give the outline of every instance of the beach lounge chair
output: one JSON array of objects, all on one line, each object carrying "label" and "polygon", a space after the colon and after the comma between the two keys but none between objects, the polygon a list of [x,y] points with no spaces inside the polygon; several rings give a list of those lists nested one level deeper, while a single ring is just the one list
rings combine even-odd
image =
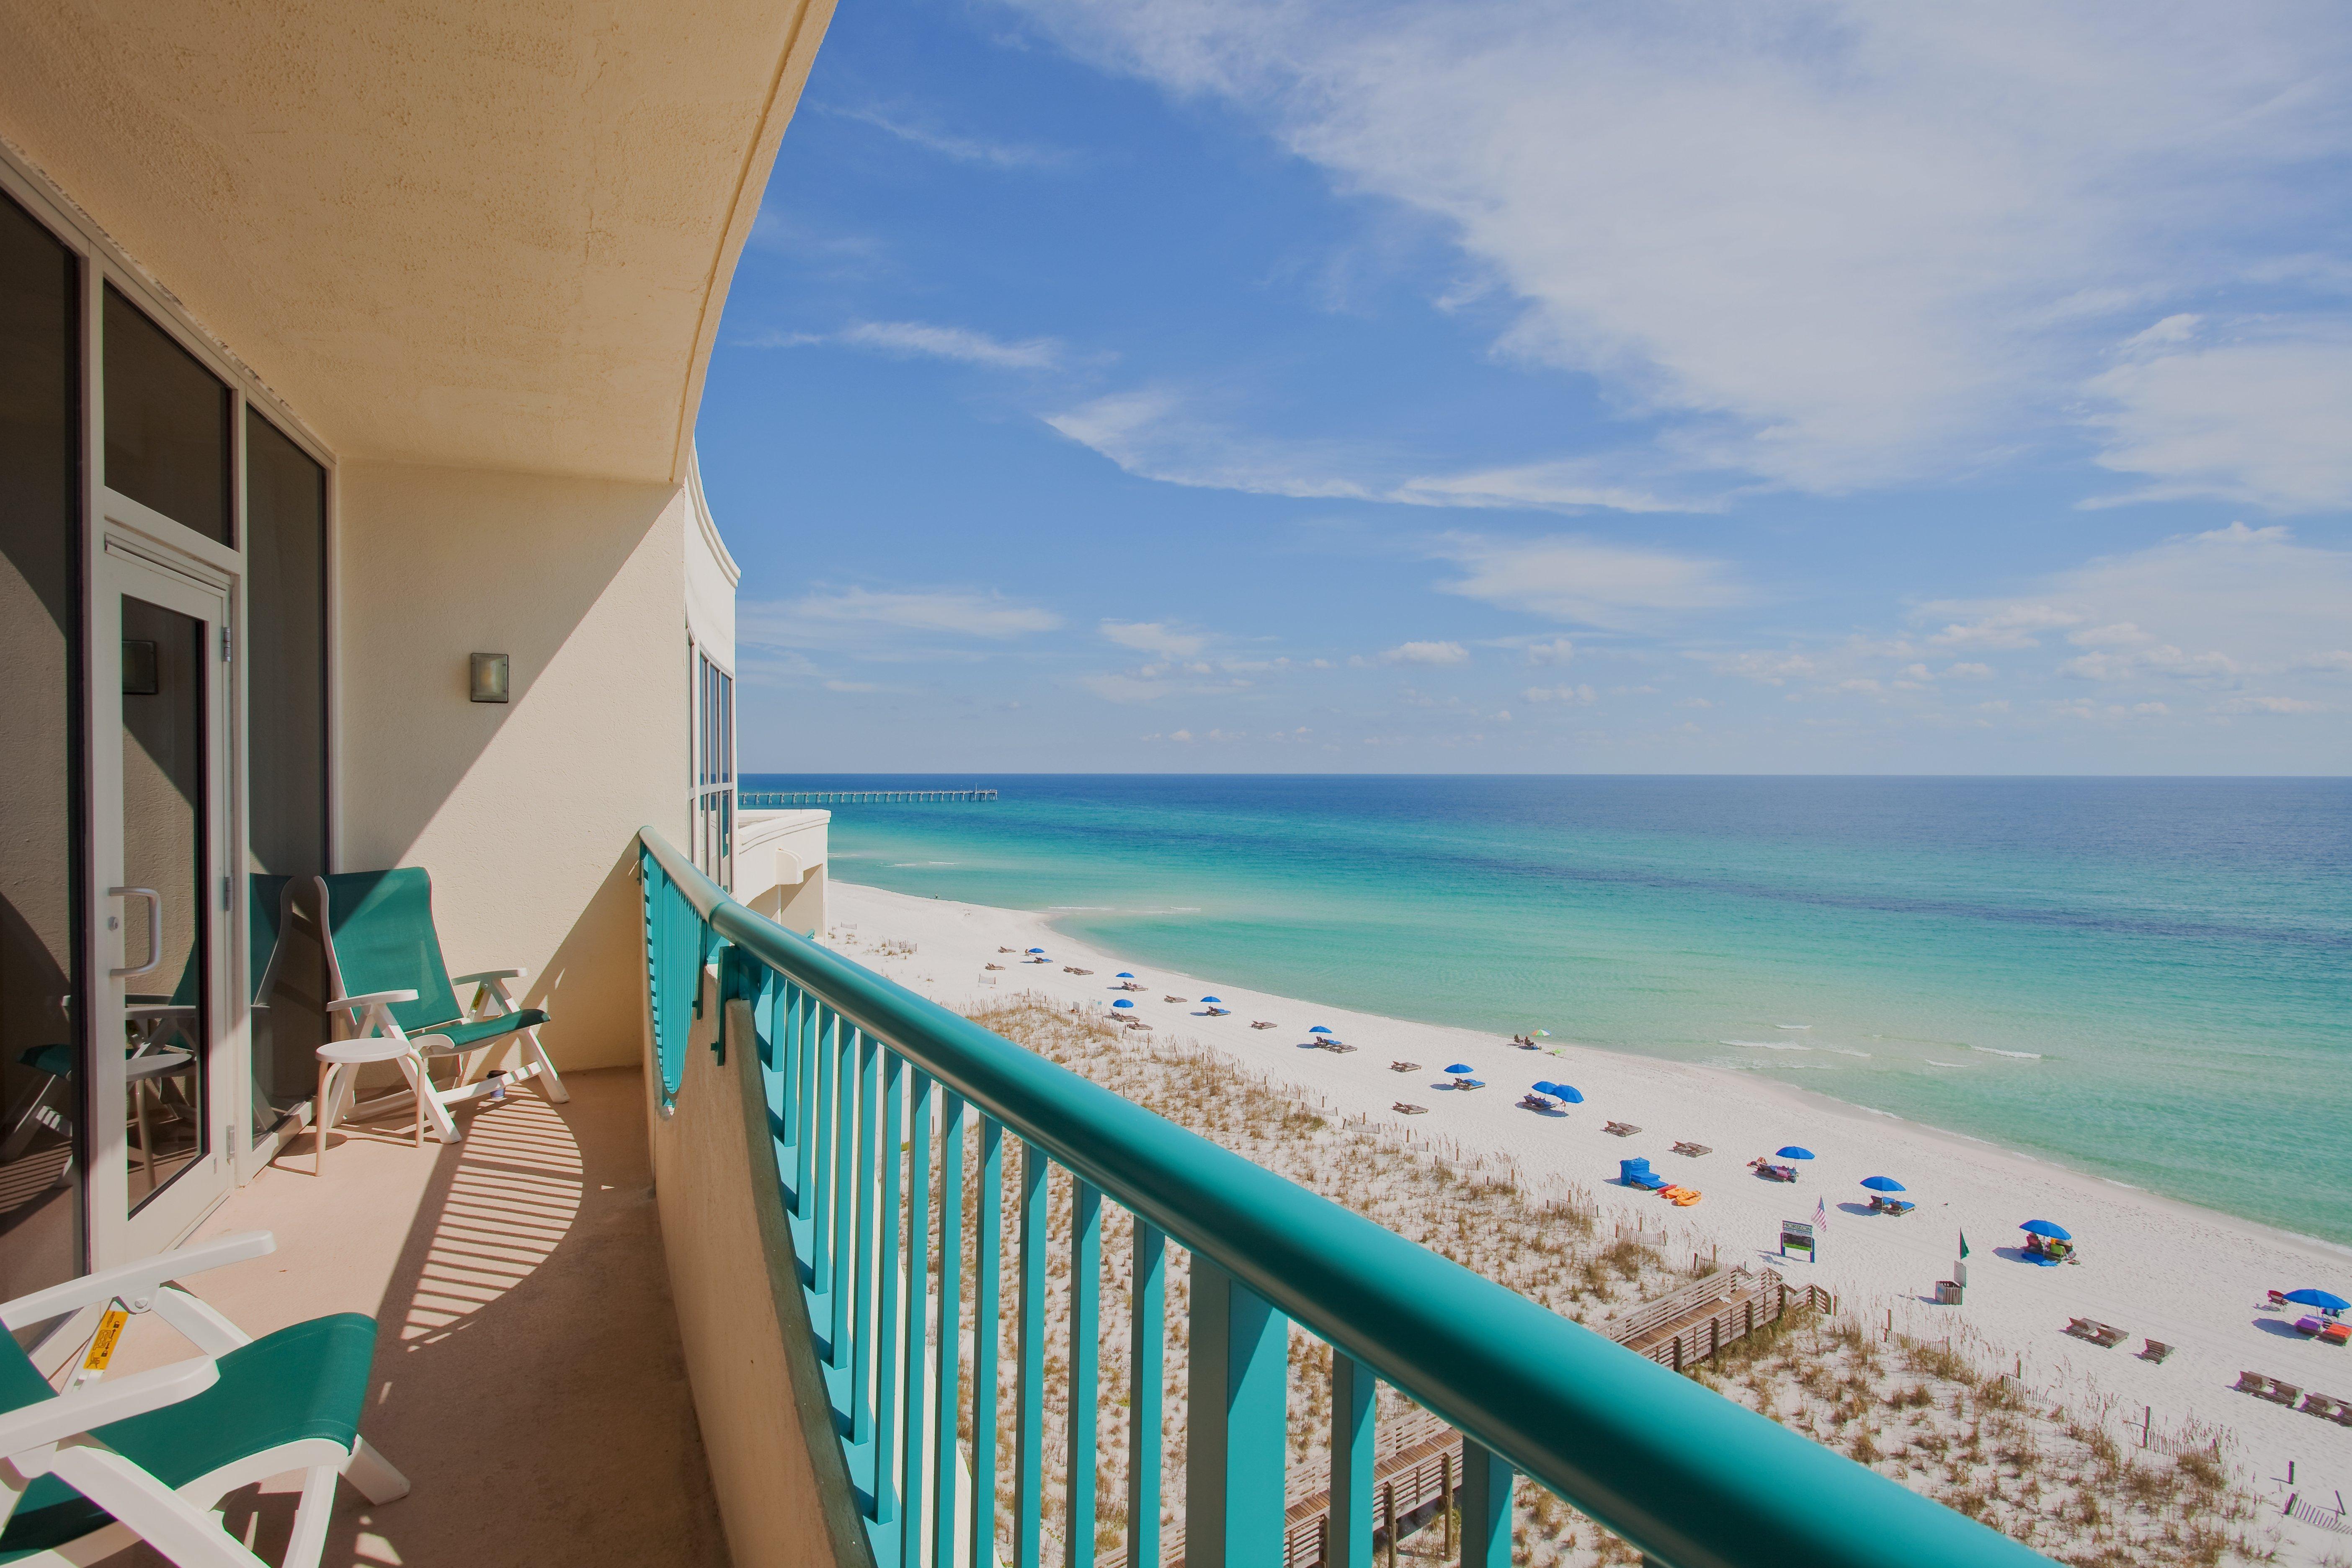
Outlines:
[{"label": "beach lounge chair", "polygon": [[276,1476],[299,1472],[302,1490],[283,1562],[287,1568],[316,1568],[326,1544],[337,1479],[346,1479],[373,1503],[386,1504],[407,1494],[409,1482],[359,1436],[376,1333],[374,1320],[353,1313],[314,1319],[255,1341],[173,1281],[274,1250],[269,1233],[247,1231],[100,1271],[0,1305],[0,1325],[17,1331],[89,1307],[114,1304],[159,1316],[201,1352],[161,1368],[55,1391],[12,1337],[0,1336],[0,1449],[24,1489],[12,1498],[1,1488],[0,1561],[24,1567],[93,1563],[143,1540],[184,1568],[250,1568],[259,1562],[211,1511],[224,1494]]},{"label": "beach lounge chair", "polygon": [[1164,1003],[1179,1004],[1186,1002],[1190,999],[1171,994],[1165,994],[1162,999]]},{"label": "beach lounge chair", "polygon": [[1333,1054],[1347,1054],[1355,1052],[1360,1048],[1335,1038],[1327,1038],[1322,1042],[1321,1048]]},{"label": "beach lounge chair", "polygon": [[2293,1326],[2297,1332],[2308,1337],[2315,1338],[2323,1332],[2326,1325],[2320,1319],[2315,1316],[2305,1316],[2296,1320]]},{"label": "beach lounge chair", "polygon": [[1414,1115],[1426,1113],[1427,1107],[1400,1101],[1394,1103],[1393,1110],[1401,1114]]},{"label": "beach lounge chair", "polygon": [[1259,1030],[1274,1028],[1277,1026],[1276,1023],[1271,1021],[1253,1021],[1250,1026],[1253,1029]]},{"label": "beach lounge chair", "polygon": [[2142,1352],[2138,1352],[2138,1358],[2160,1364],[2174,1352],[2175,1347],[2150,1338],[2146,1338]]},{"label": "beach lounge chair", "polygon": [[1214,1006],[1205,1009],[1205,1016],[1215,1017],[1229,1016],[1231,1010]]},{"label": "beach lounge chair", "polygon": [[1539,1111],[1549,1111],[1557,1108],[1557,1102],[1549,1097],[1534,1091],[1530,1091],[1516,1103],[1520,1107]]},{"label": "beach lounge chair", "polygon": [[2130,1337],[2126,1331],[2090,1319],[2078,1317],[2071,1320],[2064,1332],[2103,1348],[2112,1348]]},{"label": "beach lounge chair", "polygon": [[2352,1327],[2338,1321],[2332,1321],[2326,1324],[2318,1336],[2323,1342],[2341,1346],[2352,1340]]},{"label": "beach lounge chair", "polygon": [[988,963],[983,965],[984,971],[1003,971],[1005,966],[992,963]]},{"label": "beach lounge chair", "polygon": [[1785,1183],[1794,1183],[1797,1179],[1797,1170],[1793,1164],[1775,1163],[1765,1157],[1759,1156],[1748,1162],[1748,1167],[1765,1179]]},{"label": "beach lounge chair", "polygon": [[1672,1152],[1687,1156],[1696,1157],[1707,1155],[1713,1152],[1711,1147],[1689,1142],[1677,1142],[1672,1145]]},{"label": "beach lounge chair", "polygon": [[[402,1039],[419,1054],[423,1068],[436,1056],[455,1057],[457,1065],[451,1088],[431,1089],[424,1110],[443,1142],[456,1142],[461,1135],[448,1110],[452,1104],[503,1093],[511,1085],[538,1078],[550,1100],[562,1104],[570,1098],[539,1039],[539,1027],[549,1020],[544,1010],[517,1007],[505,983],[523,976],[521,969],[498,969],[449,977],[432,915],[429,874],[420,867],[336,875],[316,879],[331,992],[328,1010],[351,1014],[358,1037],[387,1036]],[[511,1038],[521,1046],[523,1066],[469,1084],[470,1070],[484,1053]],[[476,986],[473,1003],[460,1009],[454,988],[460,984]],[[320,1106],[317,1125],[322,1129],[340,1119],[334,1107]]]},{"label": "beach lounge chair", "polygon": [[1615,1121],[1609,1121],[1604,1125],[1603,1131],[1622,1138],[1638,1134],[1643,1129],[1634,1125]]},{"label": "beach lounge chair", "polygon": [[1391,1071],[1402,1073],[1412,1072],[1420,1070],[1420,1064],[1403,1061],[1392,1061],[1391,1065]]},{"label": "beach lounge chair", "polygon": [[2237,1391],[2245,1392],[2271,1402],[2293,1406],[2301,1396],[2303,1392],[2298,1386],[2288,1384],[2268,1375],[2244,1370],[2235,1386]]},{"label": "beach lounge chair", "polygon": [[1455,1076],[1451,1086],[1456,1090],[1466,1090],[1482,1089],[1486,1086],[1485,1082],[1467,1076]]},{"label": "beach lounge chair", "polygon": [[1667,1180],[1653,1172],[1647,1157],[1633,1157],[1620,1161],[1620,1180],[1624,1185],[1648,1191],[1658,1191],[1672,1185]]}]

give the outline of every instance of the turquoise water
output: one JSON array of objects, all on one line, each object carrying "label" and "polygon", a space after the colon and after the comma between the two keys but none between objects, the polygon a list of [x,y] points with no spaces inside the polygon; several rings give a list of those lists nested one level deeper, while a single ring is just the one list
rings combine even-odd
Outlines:
[{"label": "turquoise water", "polygon": [[745,787],[997,787],[993,805],[839,807],[834,816],[834,876],[901,891],[1052,912],[1062,928],[1123,955],[1274,992],[1402,1017],[1509,1032],[1537,1026],[1580,1043],[1740,1069],[2069,1163],[2148,1189],[2347,1244],[2352,1233],[2352,780],[2262,780],[1028,776],[925,780],[769,775]]}]

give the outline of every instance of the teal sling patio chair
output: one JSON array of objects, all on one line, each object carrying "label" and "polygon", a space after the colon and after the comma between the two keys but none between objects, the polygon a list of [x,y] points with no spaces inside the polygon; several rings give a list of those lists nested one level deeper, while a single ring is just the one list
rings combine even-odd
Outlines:
[{"label": "teal sling patio chair", "polygon": [[[152,1158],[149,1097],[163,1104],[158,1084],[183,1070],[193,1057],[187,1026],[195,1017],[198,1003],[197,950],[193,949],[171,994],[126,993],[128,1074],[141,1119],[141,1150]],[[73,1129],[68,1105],[75,1058],[71,1047],[57,1044],[20,1051],[18,1062],[43,1075],[7,1113],[7,1131],[0,1139],[0,1164],[18,1159],[44,1126],[71,1141]],[[294,878],[256,874],[247,876],[249,1001],[254,1009],[267,1008],[282,959],[282,940],[287,921],[296,912]]]},{"label": "teal sling patio chair", "polygon": [[[247,1231],[98,1272],[0,1306],[0,1561],[7,1568],[81,1568],[144,1541],[182,1568],[268,1568],[263,1560],[228,1531],[215,1508],[226,1493],[276,1476],[299,1472],[303,1487],[280,1568],[315,1568],[322,1557],[339,1478],[380,1506],[406,1495],[410,1483],[358,1434],[368,1389],[377,1325],[363,1314],[315,1318],[254,1341],[212,1308],[171,1281],[275,1250],[270,1233]],[[158,1369],[52,1388],[13,1333],[106,1304],[163,1319],[201,1353]]]},{"label": "teal sling patio chair", "polygon": [[[425,1117],[444,1142],[458,1142],[461,1134],[448,1109],[453,1104],[501,1093],[508,1085],[538,1079],[550,1100],[562,1104],[570,1098],[538,1037],[549,1016],[541,1009],[518,1007],[505,984],[526,975],[523,969],[497,969],[450,978],[432,915],[430,878],[425,868],[414,867],[318,878],[318,902],[332,998],[328,1009],[351,1015],[355,1037],[386,1037],[402,1040],[417,1052],[421,1069],[437,1056],[457,1058],[451,1088],[433,1088],[426,1073]],[[468,1082],[483,1053],[510,1039],[520,1046],[523,1065],[499,1077]],[[337,1107],[319,1107],[320,1138],[339,1119]],[[476,986],[472,1004],[460,1008],[455,986]],[[337,1098],[348,1099],[353,1077]]]}]

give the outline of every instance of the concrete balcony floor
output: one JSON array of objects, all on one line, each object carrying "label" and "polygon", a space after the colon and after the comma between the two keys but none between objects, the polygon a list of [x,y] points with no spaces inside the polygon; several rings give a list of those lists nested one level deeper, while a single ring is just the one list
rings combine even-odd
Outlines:
[{"label": "concrete balcony floor", "polygon": [[[379,1321],[371,1402],[361,1429],[414,1483],[405,1500],[374,1509],[347,1487],[340,1490],[325,1563],[334,1568],[524,1568],[560,1564],[722,1565],[729,1560],[686,1379],[650,1183],[642,1075],[632,1069],[569,1074],[570,1104],[551,1106],[529,1086],[471,1113],[459,1145],[413,1147],[407,1116],[335,1130],[322,1178],[315,1177],[309,1133],[205,1223],[199,1237],[257,1228],[276,1233],[275,1254],[194,1278],[186,1284],[255,1336],[323,1313],[360,1310]],[[264,1487],[225,1499],[226,1522],[269,1563],[278,1562],[296,1497]],[[184,1340],[152,1319],[138,1320],[115,1361],[119,1372],[190,1354]],[[163,1565],[165,1560],[141,1548],[110,1562]]]}]

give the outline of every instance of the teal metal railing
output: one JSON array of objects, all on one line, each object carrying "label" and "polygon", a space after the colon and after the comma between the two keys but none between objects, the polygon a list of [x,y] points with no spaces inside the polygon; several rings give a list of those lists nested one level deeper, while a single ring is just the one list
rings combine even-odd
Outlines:
[{"label": "teal metal railing", "polygon": [[[1371,1568],[1374,1380],[1390,1384],[1465,1435],[1457,1494],[1462,1568],[1509,1568],[1515,1471],[1672,1568],[2020,1568],[2045,1558],[1313,1194],[768,921],[734,901],[648,827],[640,836],[652,1019],[664,1096],[677,1092],[707,962],[717,961],[719,998],[750,1002],[781,1180],[773,1194],[788,1220],[844,1458],[877,1568],[982,1568],[996,1561],[1000,1381],[1013,1381],[1013,1568],[1041,1568],[1049,1162],[1073,1180],[1068,1342],[1059,1363],[1070,1414],[1061,1525],[1068,1568],[1091,1568],[1095,1555],[1102,1206],[1107,1198],[1134,1215],[1126,1563],[1160,1564],[1162,1353],[1168,1247],[1192,1254],[1183,1528],[1185,1568],[1280,1568],[1284,1559],[1287,1323],[1297,1323],[1331,1346],[1331,1486],[1326,1568]],[[1006,1202],[1015,1204],[1016,1353],[999,1365],[1000,1241]],[[958,1329],[967,1289],[980,1327],[967,1367]],[[976,1179],[963,1180],[965,1140],[977,1140]],[[967,1226],[977,1248],[971,1278],[961,1272]],[[958,1412],[968,1383],[971,1426],[960,1443]],[[1023,1146],[1016,1170],[1005,1170],[1006,1133]]]}]

